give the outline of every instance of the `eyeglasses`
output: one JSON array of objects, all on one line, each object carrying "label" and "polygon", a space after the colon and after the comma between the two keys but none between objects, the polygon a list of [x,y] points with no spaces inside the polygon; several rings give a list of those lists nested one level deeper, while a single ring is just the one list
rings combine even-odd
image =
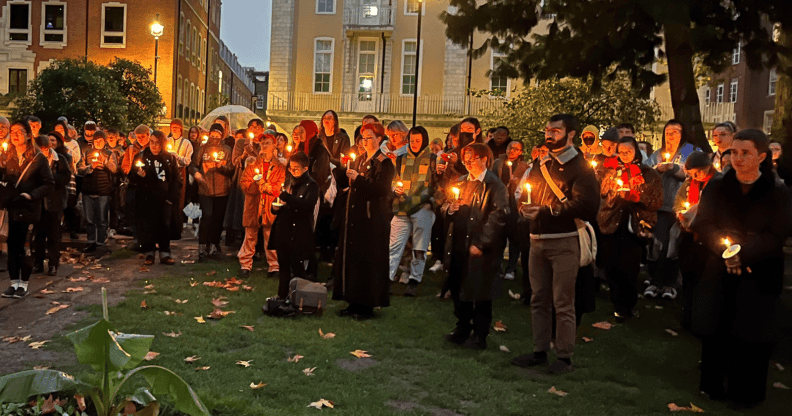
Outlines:
[{"label": "eyeglasses", "polygon": [[473,157],[471,158],[470,158],[463,160],[463,164],[465,165],[469,165],[473,164],[481,159],[480,157]]},{"label": "eyeglasses", "polygon": [[321,119],[324,121],[335,121],[335,118],[331,116],[326,116]]}]

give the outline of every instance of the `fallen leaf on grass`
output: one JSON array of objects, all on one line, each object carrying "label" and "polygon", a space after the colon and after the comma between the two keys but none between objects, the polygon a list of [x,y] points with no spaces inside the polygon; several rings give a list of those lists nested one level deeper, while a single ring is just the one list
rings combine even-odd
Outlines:
[{"label": "fallen leaf on grass", "polygon": [[137,409],[135,403],[130,401],[126,403],[126,404],[123,411],[122,412],[122,416],[124,416],[128,415],[133,416],[137,413]]},{"label": "fallen leaf on grass", "polygon": [[289,362],[298,363],[300,360],[301,359],[305,357],[300,355],[296,355],[293,357],[291,357],[286,360]]},{"label": "fallen leaf on grass", "polygon": [[704,410],[696,406],[692,403],[690,403],[690,407],[686,407],[678,406],[674,403],[669,403],[668,406],[669,410],[673,412],[683,412],[704,413]]},{"label": "fallen leaf on grass", "polygon": [[311,368],[306,368],[303,370],[301,371],[307,376],[314,376],[313,371],[318,367],[315,367]]},{"label": "fallen leaf on grass", "polygon": [[69,287],[62,293],[70,293],[77,292],[81,292],[85,289],[82,287]]},{"label": "fallen leaf on grass", "polygon": [[49,290],[45,288],[39,292],[42,294],[53,294],[57,292],[50,290]]},{"label": "fallen leaf on grass", "polygon": [[256,384],[252,382],[251,381],[250,388],[254,390],[259,389],[267,385],[266,383],[260,382],[257,384]]},{"label": "fallen leaf on grass", "polygon": [[61,310],[69,307],[71,305],[63,304],[58,304],[58,305],[54,307],[49,309],[46,313],[48,315],[53,314]]},{"label": "fallen leaf on grass", "polygon": [[21,341],[26,342],[32,339],[32,336],[30,335],[28,335],[26,336],[22,338],[21,337]]},{"label": "fallen leaf on grass", "polygon": [[662,310],[663,308],[663,306],[657,305],[655,305],[655,309]]},{"label": "fallen leaf on grass", "polygon": [[177,313],[173,311],[165,311],[163,312],[166,316],[177,315]]},{"label": "fallen leaf on grass", "polygon": [[249,291],[253,291],[253,287],[245,285],[244,285],[242,286],[241,286],[243,290]]},{"label": "fallen leaf on grass", "polygon": [[250,332],[254,332],[254,326],[244,325],[243,325],[239,327],[242,328],[249,330]]},{"label": "fallen leaf on grass", "polygon": [[143,300],[140,305],[140,308],[143,309],[147,309],[148,307],[148,305],[147,305],[145,300]]},{"label": "fallen leaf on grass", "polygon": [[356,350],[352,352],[349,353],[359,358],[364,358],[371,357],[371,355],[367,354],[367,351],[361,350]]},{"label": "fallen leaf on grass", "polygon": [[150,272],[150,270],[147,266],[143,265],[144,266],[140,266],[139,273],[146,273]]},{"label": "fallen leaf on grass", "polygon": [[320,401],[313,402],[306,407],[314,407],[321,410],[323,407],[334,408],[334,403],[330,401],[323,399],[318,400]]},{"label": "fallen leaf on grass", "polygon": [[56,400],[58,399],[53,400],[51,393],[49,396],[43,403],[40,410],[42,415],[56,412],[56,406],[58,407],[62,406],[66,404],[66,400]]},{"label": "fallen leaf on grass", "polygon": [[190,357],[186,357],[184,360],[184,362],[189,363],[193,363],[201,359],[202,358],[195,355],[194,355]]},{"label": "fallen leaf on grass", "polygon": [[602,321],[600,322],[599,322],[592,324],[592,326],[599,329],[608,330],[612,328],[613,326],[614,325],[606,321]]},{"label": "fallen leaf on grass", "polygon": [[34,366],[33,369],[36,370],[46,370],[51,368],[48,366]]},{"label": "fallen leaf on grass", "polygon": [[144,360],[149,361],[151,361],[157,358],[160,354],[161,353],[150,351],[145,355]]},{"label": "fallen leaf on grass", "polygon": [[783,366],[779,363],[778,364],[776,361],[775,366],[779,371],[783,371],[785,370]]},{"label": "fallen leaf on grass", "polygon": [[500,351],[509,353],[510,351],[506,346],[502,345],[499,347]]},{"label": "fallen leaf on grass", "polygon": [[198,323],[202,324],[206,322],[203,317],[199,316],[198,317],[194,317],[194,318]]},{"label": "fallen leaf on grass", "polygon": [[79,277],[75,278],[69,278],[68,280],[71,282],[79,282],[86,281],[89,279],[86,277]]},{"label": "fallen leaf on grass", "polygon": [[144,285],[144,289],[151,290],[149,289],[154,289],[154,284],[150,284],[145,286]]},{"label": "fallen leaf on grass", "polygon": [[497,332],[506,332],[507,327],[500,321],[496,321],[494,325],[494,330]]},{"label": "fallen leaf on grass", "polygon": [[178,304],[185,304],[190,300],[186,299],[182,300],[176,299],[175,298],[175,302]]},{"label": "fallen leaf on grass", "polygon": [[251,366],[250,362],[253,360],[243,361],[245,360],[238,360],[235,364],[242,366],[243,366],[246,368],[250,367]]},{"label": "fallen leaf on grass", "polygon": [[780,382],[775,382],[773,385],[774,388],[779,389],[783,389],[788,390],[791,389],[782,383]]},{"label": "fallen leaf on grass", "polygon": [[212,276],[217,274],[216,270],[212,270],[212,271],[206,273],[206,276]]},{"label": "fallen leaf on grass", "polygon": [[181,260],[181,263],[184,264],[194,264],[195,262],[195,260]]},{"label": "fallen leaf on grass", "polygon": [[213,319],[221,319],[229,314],[234,313],[236,312],[234,311],[223,311],[219,309],[216,308],[215,310],[206,317]]},{"label": "fallen leaf on grass", "polygon": [[671,329],[666,329],[665,331],[671,335],[674,336],[678,336],[678,333],[675,331]]},{"label": "fallen leaf on grass", "polygon": [[568,393],[562,390],[557,390],[553,385],[548,391],[548,393],[551,393],[557,395],[561,397],[568,395]]},{"label": "fallen leaf on grass", "polygon": [[333,333],[323,333],[323,332],[320,327],[320,329],[318,331],[319,335],[324,339],[331,339],[335,337],[335,334]]},{"label": "fallen leaf on grass", "polygon": [[193,287],[197,286],[200,283],[196,282],[190,282],[190,286]]},{"label": "fallen leaf on grass", "polygon": [[147,290],[143,292],[144,295],[153,294],[157,293],[157,291],[152,289],[153,290]]},{"label": "fallen leaf on grass", "polygon": [[521,294],[512,292],[510,289],[508,292],[510,297],[515,300],[519,300],[521,298]]},{"label": "fallen leaf on grass", "polygon": [[226,297],[221,297],[212,300],[212,304],[217,308],[220,308],[225,306],[228,305],[229,302],[225,301]]},{"label": "fallen leaf on grass", "polygon": [[182,335],[181,331],[178,333],[172,332],[168,333],[164,333],[164,331],[162,334],[169,337],[176,338]]},{"label": "fallen leaf on grass", "polygon": [[98,278],[94,279],[91,279],[92,283],[108,283],[110,282],[108,278]]},{"label": "fallen leaf on grass", "polygon": [[582,338],[583,340],[588,343],[588,342],[592,342],[593,340],[593,338],[583,337]]},{"label": "fallen leaf on grass", "polygon": [[212,367],[208,366],[203,366],[205,367],[198,367],[197,366],[196,371],[205,371],[210,369]]},{"label": "fallen leaf on grass", "polygon": [[51,341],[48,340],[43,341],[31,342],[32,343],[28,344],[31,349],[39,349],[47,343]]},{"label": "fallen leaf on grass", "polygon": [[225,288],[227,289],[225,290],[234,292],[239,291],[240,287],[238,286],[230,286]]}]

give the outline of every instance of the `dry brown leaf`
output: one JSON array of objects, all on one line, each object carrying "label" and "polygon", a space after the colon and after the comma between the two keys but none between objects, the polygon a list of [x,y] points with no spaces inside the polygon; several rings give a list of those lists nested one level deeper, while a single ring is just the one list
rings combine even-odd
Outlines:
[{"label": "dry brown leaf", "polygon": [[95,278],[97,279],[92,279],[92,283],[108,283],[110,282],[108,278]]},{"label": "dry brown leaf", "polygon": [[143,300],[140,305],[140,308],[143,309],[147,309],[148,307],[148,305],[147,305],[145,300]]},{"label": "dry brown leaf", "polygon": [[250,286],[246,285],[242,285],[241,288],[246,291],[253,291],[254,288]]},{"label": "dry brown leaf", "polygon": [[151,290],[149,289],[153,289],[155,288],[154,284],[149,284],[145,286],[144,285],[144,289]]},{"label": "dry brown leaf", "polygon": [[203,317],[199,316],[198,317],[194,317],[194,318],[197,322],[201,324],[205,323],[205,321]]},{"label": "dry brown leaf", "polygon": [[256,384],[252,382],[251,381],[250,388],[254,390],[259,389],[267,385],[266,383],[260,382],[257,384]]},{"label": "dry brown leaf", "polygon": [[235,364],[242,366],[243,366],[246,368],[247,368],[251,366],[250,362],[254,360],[248,360],[246,361],[242,360],[238,360]]},{"label": "dry brown leaf", "polygon": [[45,288],[38,293],[45,294],[52,294],[56,293],[55,291],[49,290]]},{"label": "dry brown leaf", "polygon": [[687,412],[700,413],[704,413],[704,410],[696,406],[692,403],[690,403],[690,407],[686,407],[678,406],[674,403],[669,403],[668,406],[669,410],[673,412]]},{"label": "dry brown leaf", "polygon": [[773,382],[773,387],[777,389],[782,389],[789,390],[790,388],[780,382],[775,382],[774,384]]},{"label": "dry brown leaf", "polygon": [[613,326],[614,325],[606,321],[602,321],[600,322],[599,322],[592,324],[592,326],[599,329],[608,330],[612,328]]},{"label": "dry brown leaf", "polygon": [[359,358],[365,358],[370,357],[372,356],[368,354],[367,351],[361,350],[356,350],[352,352],[349,353]]},{"label": "dry brown leaf", "polygon": [[509,353],[510,351],[506,346],[502,345],[499,347],[500,351],[504,352]]},{"label": "dry brown leaf", "polygon": [[39,349],[47,343],[51,341],[48,340],[43,341],[31,342],[32,343],[28,344],[31,349]]},{"label": "dry brown leaf", "polygon": [[57,312],[61,310],[69,307],[71,305],[65,304],[56,304],[58,305],[54,307],[49,309],[46,313],[47,315],[56,313]]},{"label": "dry brown leaf", "polygon": [[128,401],[130,402],[127,402],[122,413],[122,415],[134,415],[137,411],[136,406],[134,402]]},{"label": "dry brown leaf", "polygon": [[27,336],[21,338],[21,341],[26,342],[32,339],[32,336],[31,335],[27,335]]},{"label": "dry brown leaf", "polygon": [[301,359],[305,357],[300,355],[296,355],[293,357],[291,357],[286,360],[289,362],[298,363],[300,360]]},{"label": "dry brown leaf", "polygon": [[151,361],[157,358],[160,354],[161,353],[150,351],[145,355],[144,360],[149,361]]},{"label": "dry brown leaf", "polygon": [[203,366],[205,367],[198,367],[197,366],[196,371],[205,371],[210,369],[212,367],[208,366]]},{"label": "dry brown leaf", "polygon": [[554,387],[556,386],[552,386],[548,391],[548,393],[551,393],[557,395],[561,397],[568,395],[568,393],[562,390],[559,390]]},{"label": "dry brown leaf", "polygon": [[216,270],[212,270],[212,271],[206,273],[206,276],[212,276],[217,274]]},{"label": "dry brown leaf", "polygon": [[519,300],[521,298],[521,294],[512,292],[510,289],[508,292],[510,297],[515,300]]},{"label": "dry brown leaf", "polygon": [[139,273],[146,273],[150,272],[150,271],[149,267],[145,266],[146,265],[141,265],[139,271]]},{"label": "dry brown leaf", "polygon": [[777,362],[774,364],[776,368],[780,371],[784,371],[786,369],[779,363]]},{"label": "dry brown leaf", "polygon": [[70,293],[77,292],[81,292],[85,289],[82,287],[69,287],[62,293]]},{"label": "dry brown leaf", "polygon": [[1,340],[4,342],[8,342],[6,343],[11,344],[22,341],[21,340],[21,338],[17,336],[7,336],[9,337],[5,337]]},{"label": "dry brown leaf", "polygon": [[189,363],[193,363],[201,359],[202,358],[195,355],[194,355],[190,357],[186,357],[184,360],[184,362]]},{"label": "dry brown leaf", "polygon": [[78,277],[74,278],[69,278],[68,280],[71,282],[79,282],[86,281],[89,279],[86,277]]},{"label": "dry brown leaf", "polygon": [[493,329],[497,332],[506,332],[507,328],[502,322],[503,321],[496,321]]},{"label": "dry brown leaf", "polygon": [[206,317],[213,319],[221,319],[229,314],[234,313],[236,312],[234,311],[223,311],[217,308],[216,309]]},{"label": "dry brown leaf", "polygon": [[163,331],[163,335],[174,338],[176,338],[182,335],[182,333],[180,330],[179,333],[176,333],[172,331],[173,332],[168,333],[164,333]]},{"label": "dry brown leaf", "polygon": [[335,334],[333,333],[323,333],[323,332],[320,327],[320,329],[318,330],[320,337],[322,337],[324,339],[331,339],[335,337]]},{"label": "dry brown leaf", "polygon": [[157,291],[153,289],[151,290],[147,290],[143,292],[144,295],[153,294],[157,293]]},{"label": "dry brown leaf", "polygon": [[666,329],[665,332],[666,332],[673,336],[678,336],[678,333],[675,331],[671,329]]},{"label": "dry brown leaf", "polygon": [[77,393],[74,397],[76,401],[78,409],[82,412],[86,409],[85,397]]},{"label": "dry brown leaf", "polygon": [[33,369],[36,370],[45,370],[50,369],[50,366],[34,366]]},{"label": "dry brown leaf", "polygon": [[593,340],[593,338],[583,337],[582,338],[583,340],[588,343],[588,342],[592,342]]},{"label": "dry brown leaf", "polygon": [[250,332],[254,332],[254,326],[247,325],[243,325],[239,327],[242,328],[249,330]]},{"label": "dry brown leaf", "polygon": [[175,302],[178,304],[185,304],[190,300],[186,299],[182,300],[176,299],[175,298]]},{"label": "dry brown leaf", "polygon": [[311,368],[306,368],[301,371],[307,376],[314,376],[313,371],[318,367],[315,367]]},{"label": "dry brown leaf", "polygon": [[184,264],[194,264],[195,262],[195,260],[181,260],[181,263]]},{"label": "dry brown leaf", "polygon": [[231,287],[226,287],[226,290],[234,292],[239,291],[240,287],[238,286],[230,286]]},{"label": "dry brown leaf", "polygon": [[173,311],[165,311],[163,312],[166,316],[177,315],[177,313]]},{"label": "dry brown leaf", "polygon": [[41,407],[40,414],[47,414],[56,412],[55,406],[60,406],[65,404],[66,400],[61,401],[57,399],[53,400],[51,393],[48,398],[44,400],[44,401]]},{"label": "dry brown leaf", "polygon": [[229,302],[225,301],[226,297],[220,297],[212,300],[212,304],[217,308],[221,308],[227,305],[228,305]]},{"label": "dry brown leaf", "polygon": [[318,401],[310,403],[307,407],[313,407],[321,410],[323,407],[334,408],[334,403],[330,401],[323,399],[321,399]]},{"label": "dry brown leaf", "polygon": [[193,287],[197,286],[200,283],[196,282],[190,282],[190,286]]}]

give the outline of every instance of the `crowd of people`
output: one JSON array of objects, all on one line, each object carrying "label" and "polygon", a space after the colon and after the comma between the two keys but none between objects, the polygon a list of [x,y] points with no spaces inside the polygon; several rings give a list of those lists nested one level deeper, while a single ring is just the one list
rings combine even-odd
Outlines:
[{"label": "crowd of people", "polygon": [[[694,146],[682,123],[672,119],[664,125],[660,149],[637,139],[633,125],[626,123],[600,131],[595,125],[582,128],[575,117],[561,113],[548,119],[543,142],[526,153],[525,142],[511,139],[504,125],[484,131],[476,118],[467,118],[451,127],[445,140],[431,139],[423,126],[408,127],[397,119],[386,124],[367,114],[351,136],[341,127],[336,113],[328,109],[318,123],[303,119],[288,136],[257,118],[233,132],[226,117],[218,117],[207,132],[174,118],[166,133],[142,124],[127,134],[86,122],[81,135],[61,117],[47,135],[40,134],[42,121],[33,116],[11,123],[0,117],[0,159],[10,284],[3,297],[25,297],[31,273],[57,274],[62,234],[87,233],[86,254],[101,248],[112,234],[129,234],[147,263],[175,264],[169,242],[180,238],[186,223],[198,223],[199,262],[219,256],[224,247],[238,247],[239,277],[250,277],[255,260],[265,261],[267,273],[280,279],[275,299],[288,303],[290,281],[296,276],[318,282],[318,262],[331,263],[332,273],[325,285],[347,306],[339,314],[360,320],[374,318],[378,308],[388,306],[395,285],[405,284],[404,296],[417,296],[431,252],[430,273],[445,269],[447,276],[438,297],[452,299],[457,324],[444,340],[471,349],[486,349],[493,316],[493,301],[500,296],[504,280],[513,280],[522,269],[522,298],[531,311],[534,351],[511,360],[517,367],[546,366],[549,373],[571,372],[577,328],[584,314],[593,311],[595,292],[606,282],[616,322],[627,322],[639,315],[635,309],[640,293],[646,298],[683,299],[682,325],[702,339],[701,390],[712,398],[751,407],[764,400],[768,362],[773,344],[775,304],[782,290],[784,242],[792,230],[792,201],[785,183],[792,179],[779,161],[780,147],[759,130],[740,130],[731,122],[716,125],[711,135],[718,150],[709,154]],[[184,214],[189,205],[200,208],[200,218]],[[639,290],[642,268],[648,277]]]}]

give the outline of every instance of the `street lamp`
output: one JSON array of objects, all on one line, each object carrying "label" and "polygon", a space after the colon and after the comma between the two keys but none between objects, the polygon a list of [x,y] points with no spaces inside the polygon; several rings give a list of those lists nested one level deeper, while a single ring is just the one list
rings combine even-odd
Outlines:
[{"label": "street lamp", "polygon": [[417,26],[416,58],[415,75],[415,81],[413,103],[413,108],[412,127],[416,126],[417,105],[418,93],[419,78],[420,70],[421,34],[421,30],[423,6],[423,0],[418,0],[419,4]]},{"label": "street lamp", "polygon": [[159,37],[163,35],[164,30],[164,26],[159,23],[159,14],[157,14],[155,21],[151,25],[151,35],[155,37],[155,49],[154,74],[154,81],[155,87],[157,82],[157,69],[159,56],[158,55],[158,43]]}]

